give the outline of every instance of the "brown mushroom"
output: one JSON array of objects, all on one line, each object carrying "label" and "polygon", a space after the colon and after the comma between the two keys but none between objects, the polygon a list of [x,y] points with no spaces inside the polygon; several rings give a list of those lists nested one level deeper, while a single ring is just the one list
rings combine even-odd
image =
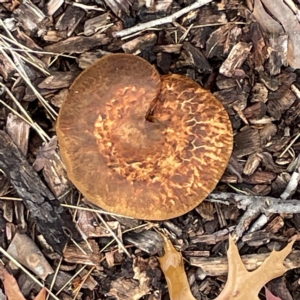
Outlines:
[{"label": "brown mushroom", "polygon": [[209,195],[220,179],[228,163],[232,151],[233,139],[231,124],[226,111],[220,102],[209,92],[187,77],[175,74],[160,76],[154,67],[142,58],[126,54],[112,54],[100,59],[81,73],[72,85],[61,107],[57,123],[57,132],[62,158],[65,164],[69,178],[88,200],[108,211],[140,219],[161,220],[177,217],[193,209]]}]

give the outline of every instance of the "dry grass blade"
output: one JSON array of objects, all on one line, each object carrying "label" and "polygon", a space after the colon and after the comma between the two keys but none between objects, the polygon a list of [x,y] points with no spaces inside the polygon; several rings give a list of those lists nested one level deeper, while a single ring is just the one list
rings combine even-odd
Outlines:
[{"label": "dry grass blade", "polygon": [[30,54],[30,52],[27,52],[26,49],[21,49],[24,51],[21,51],[30,57],[27,58],[24,56],[19,55],[18,52],[19,49],[11,47],[6,40],[7,40],[11,43],[13,43],[13,40],[8,39],[4,40],[3,35],[0,35],[1,42],[0,45],[0,49],[12,51],[14,51],[18,57],[29,64],[30,64],[39,70],[46,75],[50,75],[50,73],[43,68],[43,67],[38,64],[35,63],[35,59]]},{"label": "dry grass blade", "polygon": [[[25,52],[28,56],[30,53],[41,54],[52,56],[62,57],[75,59],[76,57],[74,56],[61,53],[59,53],[44,51],[33,50],[21,44],[20,44],[16,41],[5,36],[1,34],[0,35],[1,39],[6,41],[11,44],[16,46],[20,48],[14,48],[10,45],[7,47],[0,47],[0,49],[2,49],[6,50],[11,49],[16,52]],[[44,70],[43,70],[44,72],[46,71]],[[45,73],[48,74],[48,73],[49,72]]]},{"label": "dry grass blade", "polygon": [[[100,214],[100,213],[102,214],[119,217],[124,217],[123,215],[107,212],[103,210],[99,209],[95,209],[84,207],[72,205],[66,204],[61,204],[61,206],[66,208],[79,210],[83,210],[92,212]],[[1,200],[21,201],[23,200],[21,198],[13,197],[5,197],[1,196],[0,199]],[[145,225],[141,225],[140,227],[143,227],[147,225],[146,223]],[[125,218],[132,219],[134,218],[128,217]],[[127,230],[123,232],[127,232],[131,230]],[[130,229],[133,230],[135,229]]]},{"label": "dry grass blade", "polygon": [[[9,37],[5,37],[5,39],[6,41],[14,44],[21,48],[25,49],[26,47],[19,43],[11,33],[6,27],[3,21],[0,18],[0,24],[3,28],[7,34],[8,36]],[[26,53],[26,54],[28,57],[29,58],[33,61],[34,61],[34,57],[29,54],[31,53]],[[5,36],[1,35],[2,38]]]},{"label": "dry grass blade", "polygon": [[0,100],[0,103],[4,105],[7,108],[13,113],[19,117],[25,122],[29,125],[34,129],[36,130],[36,131],[44,142],[48,140],[50,140],[50,138],[38,124],[33,121],[27,112],[19,102],[14,96],[11,92],[4,84],[0,82],[0,86],[5,90],[9,97],[13,100],[16,105],[20,110],[22,112],[23,116],[16,111],[5,103],[4,101]]},{"label": "dry grass blade", "polygon": [[99,6],[93,5],[86,5],[82,3],[78,3],[71,1],[69,1],[71,2],[67,4],[70,4],[75,7],[78,7],[82,9],[87,11],[91,10],[100,11],[105,11],[104,9],[97,7]]},{"label": "dry grass blade", "polygon": [[88,278],[89,276],[95,268],[96,267],[92,267],[88,272],[86,275],[85,274],[80,284],[76,289],[75,294],[73,298],[73,300],[79,299],[77,297],[81,289],[85,282]]},{"label": "dry grass blade", "polygon": [[70,283],[71,282],[88,266],[85,265],[81,267],[70,279],[71,280],[69,280],[57,291],[56,295],[58,296]]},{"label": "dry grass blade", "polygon": [[[94,212],[100,214],[100,213],[102,214],[114,216],[121,217],[125,217],[122,215],[105,211],[97,208],[98,209],[89,208],[85,207],[77,206],[66,204],[62,204],[62,206],[68,208],[73,209],[84,210]],[[132,219],[134,218],[128,217],[125,218]]]},{"label": "dry grass blade", "polygon": [[9,254],[1,247],[0,248],[0,252],[11,261],[19,268],[25,273],[36,283],[42,288],[45,288],[47,292],[51,295],[54,299],[59,300],[50,290],[44,287],[44,285],[34,276],[25,268]]},{"label": "dry grass blade", "polygon": [[[22,62],[21,55],[13,50],[13,48],[8,47],[8,51],[9,51],[14,60],[9,56],[3,48],[0,48],[0,51],[3,55],[13,67],[19,74],[26,83],[32,90],[41,103],[45,108],[52,119],[55,120],[57,116],[57,113],[48,103],[36,89],[32,84],[25,71],[22,65]],[[0,18],[0,24],[5,30],[8,34],[9,30],[6,27],[3,21]],[[31,63],[35,65],[37,64],[33,63]],[[9,45],[5,45],[6,47]],[[9,35],[11,35],[10,32]],[[2,42],[4,42],[3,39]]]},{"label": "dry grass blade", "polygon": [[[53,291],[52,290],[54,285],[56,280],[57,280],[57,276],[62,262],[63,258],[62,256],[59,260],[53,276],[53,278],[50,285],[49,290]],[[46,300],[48,300],[50,295],[48,294],[46,298]]]},{"label": "dry grass blade", "polygon": [[[33,91],[36,96],[41,102],[51,117],[51,118],[55,120],[57,116],[57,114],[56,112],[48,103],[36,89],[32,84],[25,71],[23,68],[19,58],[15,55],[14,56],[18,62],[18,64],[15,64],[13,61],[7,54],[3,49],[0,49],[1,52],[4,56],[10,63],[13,67],[20,75],[27,84]],[[10,48],[10,51],[12,55],[15,54]]]},{"label": "dry grass blade", "polygon": [[110,233],[114,239],[115,239],[118,244],[126,254],[130,259],[131,256],[124,245],[123,244],[112,230],[105,221],[100,214],[97,214],[99,218],[106,228]]}]

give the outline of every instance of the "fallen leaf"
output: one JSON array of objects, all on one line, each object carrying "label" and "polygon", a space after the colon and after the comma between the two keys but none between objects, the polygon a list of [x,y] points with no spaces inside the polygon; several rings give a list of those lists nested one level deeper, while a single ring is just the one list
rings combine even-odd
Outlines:
[{"label": "fallen leaf", "polygon": [[259,268],[254,271],[250,272],[247,271],[242,261],[237,248],[231,236],[229,236],[229,248],[227,253],[229,266],[228,277],[226,284],[220,295],[214,300],[245,300],[243,299],[259,300],[258,294],[263,286],[271,280],[284,274],[287,269],[283,266],[283,262],[287,255],[291,252],[293,244],[295,240],[291,241],[285,248],[280,251],[272,251],[269,257],[263,262]]},{"label": "fallen leaf", "polygon": [[[10,274],[4,267],[5,266],[0,265],[0,276],[4,286],[5,294],[7,298],[7,300],[26,300],[23,296],[20,290],[16,280],[13,275]],[[39,293],[35,298],[34,300],[45,300],[46,298],[46,289],[42,288]]]},{"label": "fallen leaf", "polygon": [[9,300],[26,300],[23,296],[15,279],[13,275],[9,274],[9,272],[3,267],[1,267],[1,273],[3,277],[3,282],[4,286],[5,294],[8,299]]},{"label": "fallen leaf", "polygon": [[[283,262],[290,252],[295,241],[294,239],[283,249],[280,251],[272,251],[269,257],[263,262],[259,268],[252,272],[248,272],[243,263],[239,254],[238,249],[230,235],[229,236],[229,248],[227,252],[229,268],[227,281],[222,293],[214,300],[245,300],[243,299],[259,300],[258,295],[263,286],[271,280],[284,274],[287,269],[283,266]],[[171,300],[195,300],[190,290],[190,287],[185,273],[183,260],[181,254],[175,249],[170,241],[166,237],[162,235],[164,242],[164,248],[165,252],[164,256],[158,258],[162,270],[165,276],[167,283]],[[271,298],[268,300],[282,300],[278,298]]]},{"label": "fallen leaf", "polygon": [[34,299],[35,300],[45,300],[47,295],[46,292],[46,288],[44,288],[46,287],[42,288],[38,294]]},{"label": "fallen leaf", "polygon": [[170,299],[173,300],[196,300],[191,293],[190,288],[184,268],[184,265],[181,253],[176,250],[173,246],[170,240],[168,240],[163,234],[164,244],[164,249],[165,253],[163,257],[158,257],[159,263],[160,261],[160,266],[165,276],[167,283],[169,291]]},{"label": "fallen leaf", "polygon": [[265,287],[266,300],[282,300],[282,299],[277,297],[273,295],[267,287]]}]

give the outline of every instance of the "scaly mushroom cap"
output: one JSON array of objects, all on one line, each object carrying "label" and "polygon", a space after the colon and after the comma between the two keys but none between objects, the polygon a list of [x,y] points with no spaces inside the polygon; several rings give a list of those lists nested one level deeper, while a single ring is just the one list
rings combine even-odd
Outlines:
[{"label": "scaly mushroom cap", "polygon": [[124,54],[112,54],[100,59],[80,74],[72,85],[60,110],[57,125],[57,132],[62,158],[65,164],[69,178],[88,200],[108,211],[140,219],[161,220],[177,217],[191,210],[204,200],[215,187],[222,175],[228,163],[232,151],[233,139],[231,124],[226,111],[220,102],[209,92],[187,77],[175,74],[160,76],[153,66],[140,57]]}]

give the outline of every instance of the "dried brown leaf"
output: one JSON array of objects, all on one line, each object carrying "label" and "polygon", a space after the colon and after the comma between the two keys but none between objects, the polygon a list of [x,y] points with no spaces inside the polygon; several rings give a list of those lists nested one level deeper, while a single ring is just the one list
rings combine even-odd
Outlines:
[{"label": "dried brown leaf", "polygon": [[259,268],[252,272],[248,272],[245,267],[238,252],[238,249],[230,235],[229,238],[229,248],[227,254],[229,267],[228,278],[225,287],[219,296],[214,300],[245,300],[243,299],[259,300],[258,294],[264,285],[271,280],[282,275],[286,272],[286,268],[283,266],[283,262],[287,255],[291,252],[294,240],[288,244],[285,248],[280,251],[272,251],[270,255],[262,264]]},{"label": "dried brown leaf", "polygon": [[[229,237],[229,248],[227,253],[228,259],[229,269],[227,282],[222,292],[215,300],[245,300],[243,299],[259,300],[258,295],[261,289],[266,283],[275,278],[280,276],[285,273],[287,269],[283,266],[283,262],[286,257],[291,251],[295,239],[288,244],[285,248],[280,251],[272,251],[269,257],[263,262],[259,268],[252,272],[248,272],[243,263],[239,254],[238,249],[230,235]],[[164,256],[158,258],[162,270],[167,281],[170,297],[171,300],[195,300],[190,290],[189,284],[184,270],[184,266],[182,257],[180,253],[176,251],[172,244],[167,238],[163,236],[164,242],[164,248],[165,252]]]},{"label": "dried brown leaf", "polygon": [[3,267],[1,267],[1,273],[3,277],[3,281],[6,297],[7,295],[8,300],[26,300],[23,296],[15,279],[13,275],[9,274],[9,272]]},{"label": "dried brown leaf", "polygon": [[169,291],[170,299],[173,300],[196,300],[191,293],[189,284],[185,273],[183,260],[181,254],[175,249],[170,241],[166,237],[162,235],[164,242],[164,248],[165,252],[164,256],[158,258],[159,262],[160,262],[160,266],[166,278]]},{"label": "dried brown leaf", "polygon": [[46,292],[46,288],[42,288],[38,294],[35,298],[34,300],[45,300],[47,295]]},{"label": "dried brown leaf", "polygon": [[[10,274],[4,267],[5,266],[0,265],[0,276],[3,283],[7,300],[26,300],[23,296],[20,290],[17,282],[13,275]],[[45,300],[47,295],[46,293],[46,289],[42,288],[34,300]]]}]

